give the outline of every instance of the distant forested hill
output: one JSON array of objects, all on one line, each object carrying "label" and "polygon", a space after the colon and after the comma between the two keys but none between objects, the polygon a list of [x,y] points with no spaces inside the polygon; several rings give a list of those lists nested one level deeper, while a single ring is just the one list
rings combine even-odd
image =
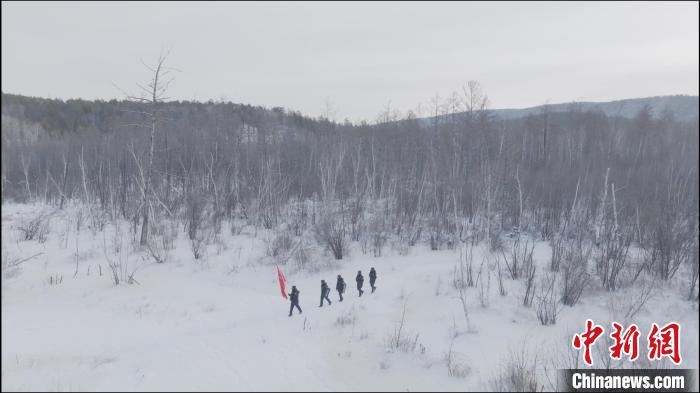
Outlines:
[{"label": "distant forested hill", "polygon": [[[125,101],[111,100],[110,101],[73,99],[66,100],[31,97],[2,93],[2,141],[32,142],[49,137],[53,139],[71,135],[95,135],[123,130],[142,121],[137,112],[142,104]],[[271,109],[228,102],[204,102],[174,101],[163,104],[165,127],[175,129],[203,130],[212,129],[245,129],[249,135],[257,135],[258,130],[278,133],[291,129],[304,130],[312,132],[327,126],[328,120],[310,118],[296,112],[277,107]]]},{"label": "distant forested hill", "polygon": [[[73,99],[66,100],[31,97],[2,93],[2,141],[33,142],[47,137],[54,138],[66,135],[85,134],[97,134],[119,130],[139,120],[132,112],[138,110],[138,104],[115,100],[110,101]],[[315,133],[329,129],[329,121],[302,115],[298,112],[278,108],[270,108],[226,102],[203,102],[175,101],[164,105],[169,112],[169,127],[199,129],[243,127],[255,133],[259,130],[277,134],[292,130]],[[588,102],[557,104],[520,109],[493,109],[489,111],[493,119],[514,120],[534,115],[540,115],[545,111],[554,114],[574,110],[578,112],[601,112],[610,117],[634,118],[647,105],[653,117],[659,118],[671,115],[675,121],[688,122],[698,119],[698,96],[687,96],[677,95],[632,99],[598,103]],[[421,124],[428,124],[431,118],[423,118]],[[354,128],[345,123],[343,129]],[[441,122],[448,120],[441,115]],[[366,123],[359,128],[366,128]]]},{"label": "distant forested hill", "polygon": [[[669,113],[678,121],[690,121],[698,118],[698,96],[674,95],[619,100],[607,102],[577,102],[547,105],[547,110],[551,112],[565,112],[575,108],[581,111],[601,111],[610,116],[618,116],[626,118],[634,118],[646,104],[650,107],[654,116],[659,117]],[[502,119],[510,119],[524,117],[533,114],[539,114],[545,109],[544,105],[521,109],[495,109],[491,112]]]}]

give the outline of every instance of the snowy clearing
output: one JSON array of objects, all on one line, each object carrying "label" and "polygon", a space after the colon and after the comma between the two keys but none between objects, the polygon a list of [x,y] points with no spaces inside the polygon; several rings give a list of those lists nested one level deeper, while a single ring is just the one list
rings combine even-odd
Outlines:
[{"label": "snowy clearing", "polygon": [[[588,317],[609,329],[613,311],[626,308],[638,289],[626,287],[609,294],[595,282],[574,307],[563,306],[554,325],[541,326],[534,307],[522,306],[524,283],[503,277],[505,296],[500,295],[495,271],[489,273],[482,299],[479,286],[466,289],[471,331],[467,331],[461,304],[452,280],[460,255],[458,250],[431,251],[423,244],[412,247],[406,256],[389,249],[386,256],[376,258],[363,254],[355,243],[348,258],[336,262],[326,254],[314,269],[299,270],[290,265],[281,265],[289,284],[299,287],[303,314],[288,317],[289,303],[281,297],[273,258],[265,257],[266,231],[246,227],[237,236],[224,229],[218,242],[208,245],[202,260],[194,260],[186,236],[180,227],[171,257],[165,264],[153,263],[143,251],[130,252],[128,224],[124,223],[123,251],[138,283],[114,286],[105,256],[114,257],[114,226],[109,224],[103,234],[83,227],[76,237],[75,206],[61,211],[41,205],[2,205],[2,390],[220,390],[494,390],[494,381],[512,353],[536,354],[538,380],[544,390],[552,389],[550,371],[570,349],[572,334],[582,331]],[[684,368],[698,368],[698,303],[684,300],[682,286],[670,282],[656,289],[642,310],[629,322],[636,322],[645,336],[650,322],[665,323],[676,320],[682,327],[681,348]],[[16,224],[42,210],[53,214],[46,242],[20,240]],[[364,296],[358,298],[353,276],[361,269],[366,276],[373,265],[378,271],[377,293],[371,294],[366,280]],[[545,272],[552,251],[546,242],[536,242],[534,261]],[[407,347],[392,349],[388,345],[406,306],[402,336],[407,339]],[[332,305],[318,308],[321,278],[330,284]],[[342,274],[349,287],[342,304],[334,290],[336,274]],[[482,244],[475,249],[474,261],[477,268],[485,259],[486,251]],[[7,262],[38,255],[13,267]],[[604,341],[595,346],[607,353]]]}]

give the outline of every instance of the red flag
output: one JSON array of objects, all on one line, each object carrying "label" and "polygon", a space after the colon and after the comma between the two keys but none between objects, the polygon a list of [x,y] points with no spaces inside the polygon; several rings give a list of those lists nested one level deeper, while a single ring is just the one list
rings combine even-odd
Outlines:
[{"label": "red flag", "polygon": [[277,265],[278,281],[279,279],[280,288],[282,295],[283,298],[286,299],[288,298],[286,292],[285,288],[286,286],[286,280],[284,276],[280,270],[278,266]]}]

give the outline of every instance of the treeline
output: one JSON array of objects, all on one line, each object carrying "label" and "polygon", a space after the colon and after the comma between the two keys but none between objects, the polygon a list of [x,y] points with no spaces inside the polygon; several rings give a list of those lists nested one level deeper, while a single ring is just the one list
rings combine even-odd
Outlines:
[{"label": "treeline", "polygon": [[[378,255],[389,238],[408,247],[423,241],[433,249],[452,248],[463,242],[487,240],[493,249],[499,249],[504,233],[528,232],[557,245],[575,239],[589,241],[603,252],[623,252],[615,246],[636,244],[648,251],[649,260],[644,269],[669,279],[683,262],[697,266],[698,218],[698,121],[682,122],[654,113],[646,106],[632,119],[605,116],[602,112],[582,111],[573,104],[567,112],[551,112],[545,106],[539,113],[520,119],[500,120],[488,112],[486,97],[475,82],[445,100],[433,100],[426,118],[386,110],[373,124],[336,123],[324,118],[313,119],[281,108],[270,109],[225,103],[48,100],[3,94],[2,199],[22,202],[40,200],[60,208],[69,200],[80,200],[107,221],[124,218],[141,227],[156,227],[162,218],[180,219],[192,240],[203,226],[219,230],[224,220],[244,219],[253,225],[287,232],[292,237],[310,232],[340,260],[351,241],[365,242]],[[23,131],[41,129],[36,138],[21,138]],[[149,156],[149,137],[153,129],[153,156]],[[142,225],[145,216],[150,216],[152,222]]]}]

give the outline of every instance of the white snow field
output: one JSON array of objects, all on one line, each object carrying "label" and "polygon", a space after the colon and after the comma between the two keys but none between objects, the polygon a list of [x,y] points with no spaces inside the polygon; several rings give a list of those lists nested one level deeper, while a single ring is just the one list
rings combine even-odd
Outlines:
[{"label": "white snow field", "polygon": [[[175,248],[166,264],[153,263],[142,250],[128,255],[130,267],[139,267],[134,276],[138,283],[113,285],[104,250],[114,259],[114,226],[107,223],[107,233],[92,233],[85,222],[76,238],[76,209],[73,205],[59,212],[42,205],[2,205],[2,390],[83,391],[213,390],[360,391],[491,390],[509,358],[523,354],[536,370],[540,387],[552,390],[551,372],[571,350],[572,334],[583,331],[585,320],[589,317],[609,331],[614,311],[630,306],[639,288],[623,288],[612,294],[603,290],[595,276],[576,307],[562,307],[555,325],[541,326],[534,308],[522,306],[524,283],[504,278],[507,294],[500,296],[495,272],[491,272],[487,308],[481,305],[478,287],[467,289],[471,331],[467,331],[462,305],[452,284],[453,272],[459,259],[459,250],[431,251],[423,245],[413,246],[405,256],[386,246],[384,257],[363,254],[356,243],[348,258],[335,262],[328,254],[319,258],[314,269],[301,270],[290,264],[280,266],[288,278],[288,292],[294,284],[301,290],[300,303],[304,314],[288,317],[289,302],[281,298],[274,258],[264,256],[268,232],[247,227],[235,237],[224,223],[219,243],[208,245],[204,259],[194,260],[186,234],[179,228]],[[660,284],[642,310],[632,320],[641,326],[640,357],[636,366],[669,367],[668,362],[646,362],[646,337],[651,322],[662,324],[677,320],[682,326],[681,349],[683,368],[698,368],[698,303],[685,300],[686,283],[682,270],[673,282]],[[46,242],[20,240],[17,223],[42,211],[54,212]],[[334,290],[336,275],[342,274],[348,285],[345,302],[338,302],[335,290],[331,292],[332,305],[319,308],[320,280],[324,278]],[[399,323],[406,304],[402,333],[416,349],[390,349],[387,343]],[[551,249],[545,242],[537,242],[535,259],[540,271],[545,273]],[[377,293],[370,294],[367,274],[373,265],[378,272]],[[358,298],[354,278],[359,269],[365,276],[365,294]],[[600,339],[595,346],[599,353],[594,362],[606,358],[607,344]],[[123,224],[125,254],[131,249],[127,222]],[[480,247],[473,260],[477,269],[484,257],[484,247]],[[452,376],[445,357],[452,346]],[[9,263],[42,253],[14,267]]]}]

